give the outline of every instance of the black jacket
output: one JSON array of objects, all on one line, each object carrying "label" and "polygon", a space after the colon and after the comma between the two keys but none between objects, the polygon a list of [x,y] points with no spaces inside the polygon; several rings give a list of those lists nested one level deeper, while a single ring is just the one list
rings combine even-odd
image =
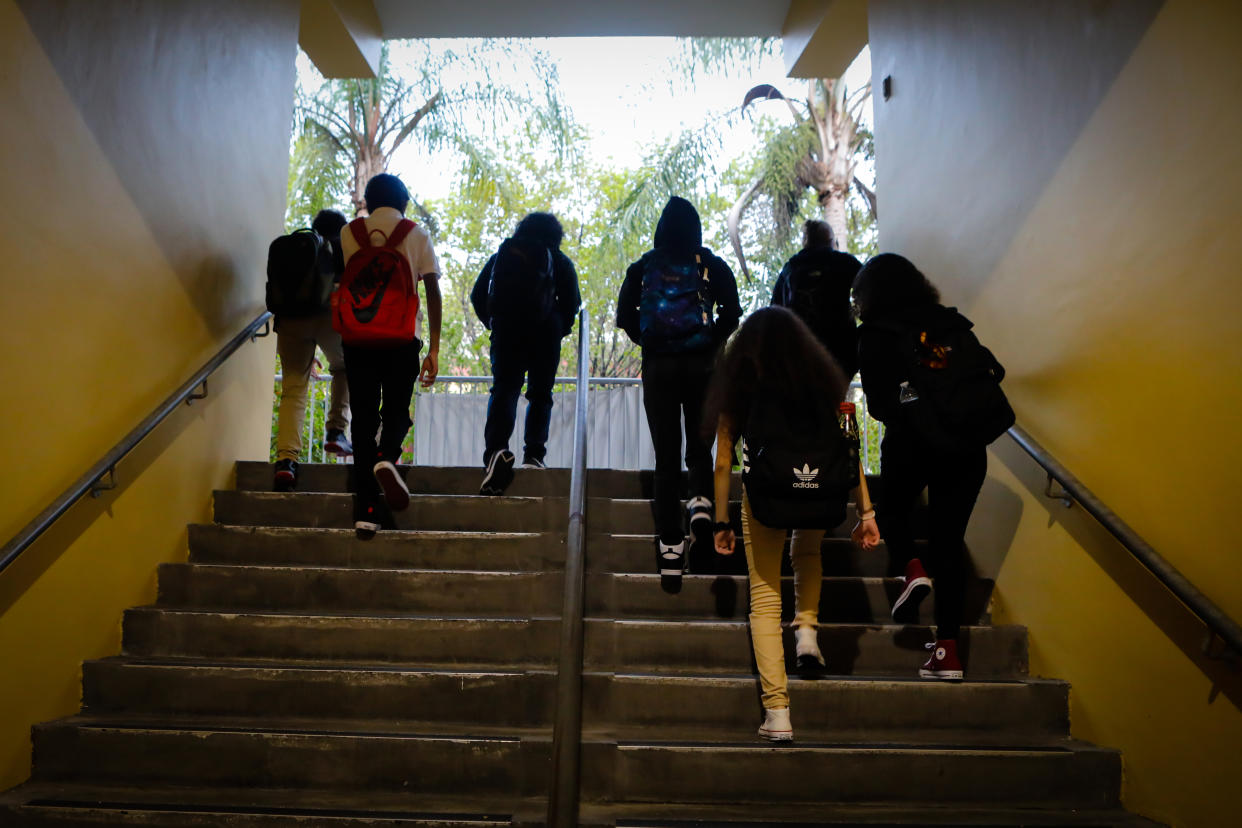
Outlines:
[{"label": "black jacket", "polygon": [[[570,333],[581,306],[581,299],[579,285],[575,267],[570,259],[558,249],[552,249],[553,273],[556,286],[556,310],[554,322],[550,320],[547,324],[556,327],[558,336],[563,337]],[[497,254],[493,254],[482,269],[471,291],[470,299],[477,316],[490,331],[492,321],[488,312],[488,290],[492,270]]]},{"label": "black jacket", "polygon": [[641,345],[640,313],[643,274],[650,257],[658,251],[675,261],[690,262],[696,254],[707,269],[711,299],[715,306],[713,332],[716,344],[722,343],[736,329],[742,313],[734,274],[725,262],[703,245],[700,217],[694,207],[684,199],[673,197],[664,208],[654,235],[654,248],[628,267],[618,297],[616,324],[636,343]]},{"label": "black jacket", "polygon": [[791,258],[782,269],[775,283],[770,305],[785,306],[784,294],[791,272],[802,268],[817,269],[826,276],[826,285],[830,316],[824,325],[812,328],[813,332],[841,367],[848,382],[858,370],[857,343],[857,331],[850,305],[850,292],[854,279],[862,265],[853,255],[824,246],[801,250]]},{"label": "black jacket", "polygon": [[908,380],[913,357],[908,329],[927,330],[930,334],[956,329],[970,329],[974,325],[954,308],[933,304],[916,307],[895,309],[879,317],[866,319],[858,330],[858,357],[862,383],[869,415],[882,422],[892,433],[905,434],[913,431],[906,412],[899,401],[901,383]]}]

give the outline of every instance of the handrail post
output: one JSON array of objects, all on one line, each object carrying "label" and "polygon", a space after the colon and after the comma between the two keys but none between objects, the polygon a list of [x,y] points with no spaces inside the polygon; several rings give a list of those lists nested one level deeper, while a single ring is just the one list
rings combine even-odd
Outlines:
[{"label": "handrail post", "polygon": [[576,391],[576,404],[569,501],[569,516],[564,574],[564,596],[561,617],[560,647],[553,743],[552,790],[549,795],[547,824],[553,828],[573,828],[578,820],[581,744],[584,562],[589,364],[589,316],[584,308],[579,315],[578,371]]}]

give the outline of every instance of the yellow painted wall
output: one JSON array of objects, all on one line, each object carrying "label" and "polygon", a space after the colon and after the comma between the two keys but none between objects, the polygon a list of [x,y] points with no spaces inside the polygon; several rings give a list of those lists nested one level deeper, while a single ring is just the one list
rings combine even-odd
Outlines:
[{"label": "yellow painted wall", "polygon": [[[1242,106],[1242,58],[1235,36],[1242,28],[1242,3],[1189,0],[1106,2],[872,0],[869,19],[875,87],[891,75],[893,99],[875,101],[881,248],[909,255],[969,317],[1009,370],[1005,386],[1024,426],[1104,501],[1235,619],[1242,619],[1242,581],[1238,577],[1238,497],[1242,490],[1242,277]],[[987,483],[968,540],[983,572],[998,576],[995,620],[1029,625],[1033,672],[1070,679],[1073,735],[1123,750],[1126,807],[1176,826],[1235,825],[1242,806],[1242,675],[1200,656],[1202,627],[1080,509],[1067,510],[1043,497],[1043,473],[1005,437],[995,445]]]},{"label": "yellow painted wall", "polygon": [[[0,179],[0,350],[3,354],[4,470],[0,475],[0,538],[10,538],[262,310],[265,246],[282,229],[299,2],[142,2],[122,4],[56,0],[0,1],[0,145],[5,173]],[[29,726],[78,710],[82,659],[118,654],[122,609],[153,601],[156,563],[185,558],[187,522],[208,520],[211,489],[228,486],[233,460],[267,455],[274,345],[270,339],[246,347],[210,381],[210,397],[176,413],[117,469],[121,488],[96,500],[84,499],[0,578],[0,790],[25,779],[30,766]]]}]

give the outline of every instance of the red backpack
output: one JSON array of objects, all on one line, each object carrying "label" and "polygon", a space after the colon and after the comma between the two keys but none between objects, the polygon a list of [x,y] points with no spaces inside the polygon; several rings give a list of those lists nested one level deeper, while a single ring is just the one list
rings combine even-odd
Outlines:
[{"label": "red backpack", "polygon": [[347,261],[338,288],[331,297],[333,325],[345,344],[355,346],[387,346],[408,343],[415,338],[419,300],[416,281],[400,245],[416,225],[413,221],[403,218],[381,246],[372,246],[369,233],[383,233],[378,230],[367,231],[364,219],[360,218],[350,222],[349,227],[360,248]]}]

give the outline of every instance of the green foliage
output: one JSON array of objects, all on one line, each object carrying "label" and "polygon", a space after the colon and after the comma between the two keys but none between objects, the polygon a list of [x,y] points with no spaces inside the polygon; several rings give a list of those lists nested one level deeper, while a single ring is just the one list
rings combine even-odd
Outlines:
[{"label": "green foliage", "polygon": [[[395,152],[409,141],[429,152],[450,151],[468,159],[472,183],[486,185],[496,174],[491,160],[492,136],[506,132],[512,123],[527,124],[529,134],[560,157],[571,148],[572,121],[562,101],[555,62],[527,41],[492,39],[445,43],[425,40],[386,43],[376,78],[323,81],[314,88],[298,88],[295,115],[295,142],[307,145],[302,155],[294,154],[292,178],[312,180],[315,164],[324,159],[344,160],[348,165],[348,189],[356,211],[362,209],[362,191],[368,178],[387,170]],[[434,218],[415,197],[414,207],[428,226],[434,228]],[[530,83],[513,85],[512,77],[533,77]]]}]

